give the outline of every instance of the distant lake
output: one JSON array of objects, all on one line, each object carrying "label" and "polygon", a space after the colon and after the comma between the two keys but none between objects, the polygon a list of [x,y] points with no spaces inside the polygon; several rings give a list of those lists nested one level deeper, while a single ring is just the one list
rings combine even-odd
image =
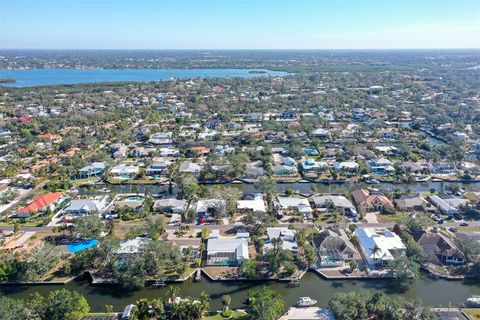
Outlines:
[{"label": "distant lake", "polygon": [[248,78],[266,76],[284,76],[289,74],[285,72],[262,69],[85,69],[32,69],[28,70],[0,70],[0,78],[12,77],[17,81],[13,83],[1,83],[2,86],[17,87],[26,87],[59,84],[95,83],[102,82],[139,82],[167,80],[173,78],[179,79],[200,78],[230,78],[235,77]]}]

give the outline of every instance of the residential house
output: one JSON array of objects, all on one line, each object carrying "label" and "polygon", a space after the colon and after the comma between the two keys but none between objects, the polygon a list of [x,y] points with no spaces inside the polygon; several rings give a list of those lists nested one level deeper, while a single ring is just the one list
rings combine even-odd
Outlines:
[{"label": "residential house", "polygon": [[265,202],[261,193],[255,193],[253,194],[245,195],[243,199],[241,200],[237,200],[237,210],[242,212],[247,211],[255,211],[266,212],[266,207]]},{"label": "residential house", "polygon": [[278,211],[292,211],[301,213],[305,213],[309,214],[313,211],[308,200],[309,199],[298,197],[288,197],[278,196],[275,202],[274,201],[274,205]]},{"label": "residential house", "polygon": [[139,167],[134,165],[128,165],[123,163],[114,167],[110,170],[110,174],[114,177],[118,179],[130,179],[139,172]]},{"label": "residential house", "polygon": [[339,210],[346,215],[356,217],[357,213],[355,206],[351,202],[350,200],[345,197],[341,195],[324,195],[320,196],[315,196],[311,198],[316,208],[327,208],[331,207],[335,208]]},{"label": "residential house", "polygon": [[107,209],[108,205],[108,197],[99,197],[92,199],[78,199],[72,200],[68,206],[64,210],[66,214],[74,216],[81,216],[93,213],[97,213],[102,214]]},{"label": "residential house", "polygon": [[275,247],[272,242],[275,239],[281,239],[282,249],[287,250],[294,252],[298,252],[298,247],[295,236],[297,231],[283,227],[272,227],[267,229],[267,234],[268,238],[265,242],[264,248],[264,252],[271,250]]},{"label": "residential house", "polygon": [[433,162],[429,163],[429,168],[432,173],[439,174],[451,174],[455,172],[455,168],[454,164],[445,162]]},{"label": "residential house", "polygon": [[322,171],[326,170],[328,168],[328,164],[326,162],[322,161],[315,161],[317,160],[310,158],[308,158],[301,162],[302,171],[306,173],[308,173]]},{"label": "residential house", "polygon": [[242,238],[210,238],[207,242],[207,260],[206,264],[212,266],[234,266],[238,265],[243,261],[249,259],[248,239]]},{"label": "residential house", "polygon": [[158,145],[171,144],[174,142],[173,137],[173,133],[171,132],[168,132],[164,133],[156,133],[150,136],[150,139],[147,141],[151,144]]},{"label": "residential house", "polygon": [[426,211],[430,210],[432,206],[431,205],[428,201],[419,194],[412,194],[408,195],[402,195],[399,199],[395,199],[394,201],[396,206],[399,210],[406,211]]},{"label": "residential house", "polygon": [[171,165],[171,161],[165,160],[163,161],[155,162],[148,166],[146,170],[146,175],[149,176],[155,177],[156,176],[167,175],[169,171],[169,166]]},{"label": "residential house", "polygon": [[257,178],[265,175],[265,171],[262,165],[262,161],[253,161],[255,162],[250,162],[246,164],[243,177],[247,179],[255,179]]},{"label": "residential house", "polygon": [[344,170],[349,171],[356,171],[359,166],[359,164],[353,161],[346,161],[344,162],[334,162],[332,165],[333,169],[336,171]]},{"label": "residential house", "polygon": [[117,251],[117,253],[121,256],[136,254],[137,253],[149,243],[153,239],[142,237],[137,237],[133,239],[124,240],[120,241],[120,246]]},{"label": "residential house", "polygon": [[29,216],[34,213],[40,212],[44,212],[48,210],[53,211],[59,203],[61,201],[62,193],[58,192],[42,194],[35,197],[32,202],[31,202],[26,206],[18,210],[17,211],[16,217],[25,216],[23,217]]},{"label": "residential house", "polygon": [[151,155],[152,155],[155,150],[154,148],[136,147],[130,152],[130,156],[132,157],[141,158],[147,157]]},{"label": "residential house", "polygon": [[126,208],[134,212],[140,212],[144,208],[143,201],[144,203],[143,198],[129,198],[122,200],[118,200],[113,203],[113,208],[115,212],[117,212],[122,209]]},{"label": "residential house", "polygon": [[180,151],[177,149],[168,147],[164,147],[159,149],[161,158],[162,157],[179,157],[180,155]]},{"label": "residential house", "polygon": [[210,151],[210,149],[206,147],[200,146],[194,146],[196,147],[191,147],[188,151],[188,156],[197,158],[200,157],[205,157],[209,155]]},{"label": "residential house", "polygon": [[378,191],[374,191],[370,192],[364,189],[359,189],[352,192],[353,199],[359,211],[364,212],[378,211],[382,211],[386,208],[392,208],[394,207],[391,201],[384,195]]},{"label": "residential house", "polygon": [[189,161],[185,161],[181,163],[178,170],[181,173],[187,173],[195,175],[199,175],[203,168],[203,166]]},{"label": "residential house", "polygon": [[173,198],[169,198],[165,199],[161,199],[155,200],[154,204],[153,205],[153,210],[157,212],[168,213],[178,214],[182,214],[186,209],[187,205],[187,201],[185,200],[181,200]]},{"label": "residential house", "polygon": [[202,200],[198,200],[194,205],[193,203],[193,208],[197,215],[202,216],[206,215],[219,214],[224,212],[226,208],[226,202],[225,200],[217,199],[200,199]]},{"label": "residential house", "polygon": [[460,208],[461,207],[467,205],[468,201],[467,199],[455,197],[449,197],[442,195],[441,197],[436,195],[432,195],[428,197],[429,201],[443,213],[449,215],[453,215],[458,213]]},{"label": "residential house", "polygon": [[422,247],[424,255],[427,261],[432,263],[439,264],[453,264],[457,265],[465,263],[465,258],[464,254],[460,251],[450,239],[440,232],[420,231],[413,234],[414,240]]},{"label": "residential house", "polygon": [[355,231],[359,241],[359,247],[364,260],[368,267],[372,268],[376,266],[382,266],[391,261],[393,261],[400,256],[405,255],[406,247],[399,236],[387,229],[375,228],[368,228],[358,227]]},{"label": "residential house", "polygon": [[368,162],[367,164],[370,168],[372,172],[373,173],[379,175],[384,175],[391,174],[395,173],[395,169],[392,165],[392,163],[390,160],[383,158],[378,158],[380,159],[373,160]]},{"label": "residential house", "polygon": [[106,162],[93,162],[93,163],[78,170],[78,174],[77,175],[79,179],[83,179],[92,177],[97,176],[101,176],[105,172],[106,166]]},{"label": "residential house", "polygon": [[313,238],[313,244],[319,259],[317,264],[321,267],[340,267],[353,260],[357,261],[361,259],[360,255],[352,244],[343,230],[337,230],[337,231],[326,229],[321,232]]}]

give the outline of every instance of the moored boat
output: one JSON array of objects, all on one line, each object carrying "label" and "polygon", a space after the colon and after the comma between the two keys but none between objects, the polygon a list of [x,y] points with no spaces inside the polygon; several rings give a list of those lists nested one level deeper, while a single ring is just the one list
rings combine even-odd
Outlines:
[{"label": "moored boat", "polygon": [[300,297],[296,304],[299,307],[307,307],[315,305],[317,302],[318,301],[309,297]]},{"label": "moored boat", "polygon": [[470,307],[480,307],[480,295],[473,295],[466,299],[466,303],[465,304]]}]

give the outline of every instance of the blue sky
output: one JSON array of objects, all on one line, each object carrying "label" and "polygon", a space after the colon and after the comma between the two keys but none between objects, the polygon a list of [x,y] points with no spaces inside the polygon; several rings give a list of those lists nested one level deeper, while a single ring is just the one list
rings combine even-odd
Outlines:
[{"label": "blue sky", "polygon": [[0,0],[0,48],[69,48],[150,49],[329,49],[422,48],[480,48],[480,0]]}]

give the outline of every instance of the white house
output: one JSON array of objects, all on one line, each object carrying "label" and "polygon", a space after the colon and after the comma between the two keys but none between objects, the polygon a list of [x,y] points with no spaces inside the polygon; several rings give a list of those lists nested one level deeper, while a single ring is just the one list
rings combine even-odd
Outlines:
[{"label": "white house", "polygon": [[374,228],[368,228],[359,227],[355,231],[359,241],[359,245],[363,257],[366,263],[370,268],[387,263],[394,260],[395,258],[405,254],[406,248],[401,239],[398,235],[386,229]]},{"label": "white house", "polygon": [[248,244],[248,239],[242,238],[212,238],[208,239],[207,246],[207,265],[215,265],[219,266],[232,265],[237,265],[243,261],[249,259]]},{"label": "white house", "polygon": [[275,206],[277,209],[286,210],[295,210],[302,213],[310,213],[313,211],[308,200],[309,199],[297,197],[285,197],[279,196],[275,202]]},{"label": "white house", "polygon": [[267,251],[273,249],[272,239],[282,239],[282,249],[289,250],[293,252],[298,252],[298,247],[295,236],[297,231],[282,227],[272,227],[267,229],[268,240],[265,242],[264,251]]},{"label": "white house", "polygon": [[121,164],[116,166],[111,169],[110,172],[115,178],[122,179],[129,179],[139,171],[139,167],[138,166],[123,164],[124,163]]},{"label": "white house", "polygon": [[265,202],[261,193],[256,193],[253,195],[253,199],[247,199],[237,200],[237,209],[240,211],[257,211],[266,212],[266,209]]}]

